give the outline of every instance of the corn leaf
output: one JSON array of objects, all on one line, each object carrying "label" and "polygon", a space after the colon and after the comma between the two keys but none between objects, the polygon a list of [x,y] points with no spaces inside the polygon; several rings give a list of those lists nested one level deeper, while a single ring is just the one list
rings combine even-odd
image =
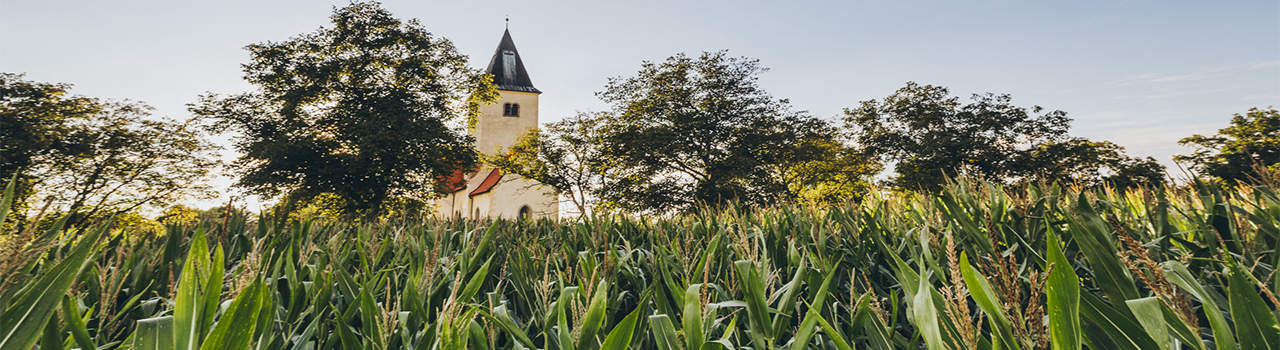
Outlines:
[{"label": "corn leaf", "polygon": [[1081,348],[1080,319],[1079,313],[1080,295],[1080,281],[1075,273],[1072,265],[1065,257],[1055,229],[1048,230],[1047,249],[1048,261],[1053,267],[1046,281],[1047,311],[1052,348],[1060,350],[1076,350]]},{"label": "corn leaf", "polygon": [[823,333],[827,335],[838,350],[853,350],[852,346],[847,342],[841,334],[841,331],[832,325],[820,315],[817,315],[815,311],[809,311],[816,315],[814,319],[820,326],[823,330]]},{"label": "corn leaf", "polygon": [[636,328],[637,320],[639,316],[641,308],[636,308],[623,319],[606,337],[601,349],[604,350],[625,350],[629,347]]},{"label": "corn leaf", "polygon": [[763,283],[754,262],[747,260],[739,260],[734,263],[739,279],[743,285],[744,300],[747,305],[749,324],[748,331],[753,344],[756,348],[766,349],[771,347],[769,340],[771,336],[770,328],[771,324],[768,318],[769,310],[766,301]]},{"label": "corn leaf", "polygon": [[1280,330],[1275,315],[1260,295],[1247,276],[1248,272],[1238,265],[1229,263],[1228,288],[1229,306],[1241,347],[1247,349],[1275,349],[1280,348]]},{"label": "corn leaf", "polygon": [[960,265],[962,277],[971,296],[977,305],[984,313],[995,331],[995,340],[1001,345],[1013,349],[1021,349],[1014,336],[1011,322],[1004,313],[999,300],[986,277],[977,272],[970,263],[966,254],[962,252],[960,256]]},{"label": "corn leaf", "polygon": [[596,286],[591,299],[583,322],[578,344],[578,349],[589,350],[593,350],[598,349],[599,344],[596,338],[598,333],[602,326],[607,307],[608,299],[608,285],[607,281],[602,279]]},{"label": "corn leaf", "polygon": [[656,346],[660,350],[682,350],[673,324],[668,316],[664,314],[652,315],[648,317],[650,329],[652,330]]},{"label": "corn leaf", "polygon": [[1173,339],[1169,333],[1169,327],[1164,318],[1162,307],[1162,303],[1157,297],[1147,297],[1145,298],[1136,299],[1125,301],[1129,308],[1136,317],[1138,321],[1146,332],[1161,349],[1173,349]]},{"label": "corn leaf", "polygon": [[569,327],[568,318],[566,309],[567,309],[573,295],[577,295],[577,287],[565,287],[562,291],[560,296],[554,308],[557,315],[557,337],[561,349],[570,350],[574,350],[574,343],[572,335],[572,331]]},{"label": "corn leaf", "polygon": [[208,299],[213,299],[212,304],[216,306],[221,290],[221,284],[217,284],[217,290],[210,290],[214,285],[210,283],[213,271],[206,240],[203,230],[197,230],[196,234],[192,237],[189,250],[178,283],[173,314],[174,345],[175,349],[186,350],[200,349],[200,344],[208,329],[209,324],[204,320],[211,320],[213,315],[208,314],[217,309],[212,310],[207,307],[210,303]]},{"label": "corn leaf", "polygon": [[1126,310],[1116,310],[1113,304],[1108,303],[1092,293],[1081,293],[1080,313],[1082,321],[1082,342],[1090,348],[1104,348],[1122,350],[1146,349],[1157,348],[1156,344],[1137,321],[1129,318]]},{"label": "corn leaf", "polygon": [[201,346],[201,350],[231,350],[248,349],[253,337],[259,313],[267,292],[262,283],[255,280],[235,298],[204,340]]},{"label": "corn leaf", "polygon": [[0,350],[26,350],[32,348],[41,337],[43,328],[48,324],[56,312],[63,297],[86,266],[90,264],[95,256],[98,238],[108,227],[104,226],[92,230],[80,239],[68,255],[39,278],[0,315]]},{"label": "corn leaf", "polygon": [[920,335],[924,339],[927,349],[932,350],[946,350],[947,346],[942,337],[941,331],[938,321],[939,316],[931,293],[932,287],[928,282],[928,276],[921,272],[921,278],[918,279],[918,285],[916,294],[912,297],[913,299],[910,316]]},{"label": "corn leaf", "polygon": [[16,184],[17,173],[15,172],[7,182],[2,195],[0,195],[0,223],[5,222],[11,209],[13,201]]},{"label": "corn leaf", "polygon": [[76,302],[70,295],[64,295],[62,302],[62,317],[75,342],[83,349],[97,349],[97,348],[90,336],[84,320],[84,312],[81,311]]},{"label": "corn leaf", "polygon": [[796,332],[796,334],[793,339],[792,347],[796,349],[802,349],[806,347],[815,331],[817,324],[817,318],[821,318],[820,311],[825,302],[829,289],[831,283],[835,276],[835,269],[831,269],[823,280],[819,288],[815,293],[813,302],[810,305],[809,309]]},{"label": "corn leaf", "polygon": [[684,306],[682,312],[682,325],[685,339],[686,349],[693,349],[700,348],[704,342],[702,320],[703,314],[701,304],[701,284],[693,284],[686,290],[684,298]]},{"label": "corn leaf", "polygon": [[1220,308],[1214,299],[1180,262],[1174,261],[1168,261],[1161,264],[1167,279],[1173,284],[1186,291],[1202,303],[1201,310],[1209,321],[1214,338],[1214,342],[1219,350],[1233,349],[1237,348],[1233,334]]},{"label": "corn leaf", "polygon": [[166,350],[174,348],[173,316],[164,316],[153,318],[143,319],[136,322],[137,327],[133,336],[133,341],[132,350]]}]

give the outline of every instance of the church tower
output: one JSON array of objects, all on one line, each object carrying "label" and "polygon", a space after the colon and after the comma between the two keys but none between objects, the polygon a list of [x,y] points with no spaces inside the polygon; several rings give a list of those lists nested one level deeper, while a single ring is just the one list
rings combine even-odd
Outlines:
[{"label": "church tower", "polygon": [[476,139],[476,147],[479,152],[492,155],[499,147],[504,148],[511,146],[518,137],[528,131],[538,127],[538,99],[541,92],[534,87],[508,30],[506,30],[487,67],[487,71],[493,78],[493,83],[497,88],[500,96],[497,102],[482,107],[473,134]]},{"label": "church tower", "polygon": [[[475,125],[471,131],[477,151],[485,155],[493,155],[512,146],[519,137],[538,128],[538,102],[541,91],[534,87],[509,31],[506,29],[487,67],[499,94],[497,101],[481,106]],[[459,183],[453,192],[436,201],[437,214],[444,216],[457,216],[473,218],[558,218],[558,194],[554,189],[514,174],[507,174],[488,166],[481,166],[475,174],[457,174],[450,181]]]}]

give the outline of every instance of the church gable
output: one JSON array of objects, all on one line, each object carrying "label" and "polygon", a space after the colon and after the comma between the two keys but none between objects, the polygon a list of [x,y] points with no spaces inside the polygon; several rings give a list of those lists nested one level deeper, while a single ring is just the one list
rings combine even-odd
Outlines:
[{"label": "church gable", "polygon": [[474,190],[469,193],[470,198],[475,196],[490,192],[499,182],[503,176],[501,170],[495,168],[491,171],[487,175]]}]

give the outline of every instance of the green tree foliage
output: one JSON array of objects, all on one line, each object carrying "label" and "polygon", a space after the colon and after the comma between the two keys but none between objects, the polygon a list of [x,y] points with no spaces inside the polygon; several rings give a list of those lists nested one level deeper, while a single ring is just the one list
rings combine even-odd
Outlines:
[{"label": "green tree foliage", "polygon": [[201,193],[208,188],[204,182],[211,169],[217,164],[213,145],[201,135],[196,120],[171,120],[153,116],[151,107],[135,101],[113,102],[67,94],[70,85],[24,81],[20,75],[0,74],[0,112],[4,133],[0,140],[3,153],[0,168],[5,176],[17,175],[29,189],[27,199],[50,204],[49,210],[73,213],[72,226],[92,217],[121,214],[144,206],[169,202]]},{"label": "green tree foliage", "polygon": [[166,208],[160,215],[155,218],[156,221],[164,225],[169,225],[184,226],[193,225],[199,222],[201,211],[181,204],[177,204]]},{"label": "green tree foliage", "polygon": [[[832,136],[827,138],[812,138],[804,141],[794,147],[793,163],[784,164],[783,177],[788,187],[787,191],[797,202],[813,205],[839,205],[848,201],[861,199],[871,189],[870,178],[880,171],[880,166],[875,159],[857,148],[841,142]],[[833,129],[831,135],[837,135]]]},{"label": "green tree foliage", "polygon": [[756,60],[730,56],[721,51],[704,53],[697,57],[678,54],[660,62],[644,62],[634,76],[612,78],[597,96],[612,107],[599,125],[602,182],[599,200],[621,209],[661,212],[690,208],[696,203],[714,204],[735,201],[750,205],[766,204],[793,197],[786,173],[815,160],[822,152],[806,152],[801,148],[833,139],[835,132],[827,123],[792,108],[787,100],[774,98],[758,85],[758,76],[766,70]]},{"label": "green tree foliage", "polygon": [[474,166],[476,159],[471,137],[465,133],[464,123],[478,113],[478,106],[497,97],[487,75],[467,65],[467,57],[459,53],[448,39],[431,34],[417,20],[401,21],[375,3],[359,2],[334,10],[331,26],[283,41],[248,45],[251,61],[244,65],[245,80],[257,87],[255,91],[227,96],[207,95],[190,108],[194,114],[216,118],[215,127],[239,133],[234,146],[242,155],[235,163],[239,176],[238,185],[264,196],[286,195],[303,201],[327,193],[339,196],[348,211],[374,215],[389,198],[428,198],[437,179]]},{"label": "green tree foliage", "polygon": [[13,206],[21,212],[31,194],[32,185],[35,179],[32,169],[48,162],[52,159],[78,153],[80,147],[73,142],[71,123],[90,119],[101,111],[102,107],[100,102],[91,98],[69,95],[71,85],[25,81],[23,75],[10,73],[0,73],[0,178],[7,180],[16,176],[18,180]]},{"label": "green tree foliage", "polygon": [[1159,184],[1165,180],[1165,168],[1153,158],[1138,158],[1127,156],[1122,147],[1108,141],[1092,141],[1081,138],[1072,138],[1067,140],[1036,145],[1021,157],[1015,172],[1026,174],[1026,178],[1037,181],[1060,181],[1064,180],[1086,185],[1108,184],[1121,188]]},{"label": "green tree foliage", "polygon": [[41,176],[41,191],[49,193],[49,197],[68,211],[89,217],[114,215],[131,211],[146,205],[169,203],[184,199],[203,196],[208,187],[204,181],[217,163],[214,145],[204,138],[195,120],[176,121],[153,118],[150,114],[151,107],[133,103],[118,103],[109,105],[92,120],[77,126],[76,141],[84,150],[72,157],[59,157],[52,160]]},{"label": "green tree foliage", "polygon": [[1179,144],[1195,147],[1195,152],[1188,154],[1175,156],[1176,161],[1190,163],[1198,173],[1229,181],[1242,180],[1254,175],[1257,167],[1276,167],[1280,162],[1280,111],[1275,108],[1251,108],[1247,113],[1234,115],[1228,127],[1218,130],[1217,134],[1211,136],[1195,135],[1180,140]]},{"label": "green tree foliage", "polygon": [[943,87],[910,82],[883,100],[868,100],[845,110],[844,123],[857,143],[893,166],[896,174],[892,181],[896,186],[914,189],[938,189],[948,176],[966,175],[990,181],[1009,183],[1033,181],[1066,181],[1094,186],[1106,182],[1124,186],[1159,183],[1163,177],[1163,167],[1151,158],[1135,158],[1124,155],[1122,147],[1109,142],[1096,142],[1070,136],[1068,132],[1071,119],[1061,110],[1048,111],[1039,106],[1024,108],[1013,105],[1011,95],[974,94],[966,104]]},{"label": "green tree foliage", "polygon": [[572,203],[580,216],[590,213],[601,190],[604,159],[600,145],[601,140],[600,129],[603,119],[608,117],[608,113],[581,113],[574,117],[547,124],[522,136],[510,147],[496,155],[489,157],[486,162],[508,173],[516,174],[554,188]]}]

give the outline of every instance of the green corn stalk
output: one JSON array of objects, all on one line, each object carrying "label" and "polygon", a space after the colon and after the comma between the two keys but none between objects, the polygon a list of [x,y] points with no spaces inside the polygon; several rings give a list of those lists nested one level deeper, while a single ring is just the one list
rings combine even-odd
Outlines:
[{"label": "green corn stalk", "polygon": [[[238,348],[307,350],[353,348],[402,349],[717,349],[740,348],[838,349],[955,348],[961,344],[961,322],[981,323],[975,336],[981,348],[1022,349],[1040,339],[1024,333],[1045,325],[1046,345],[1065,349],[1270,348],[1277,344],[1276,305],[1270,300],[1280,283],[1275,267],[1280,260],[1280,200],[1269,187],[1205,187],[1122,191],[1054,186],[1007,188],[961,179],[937,193],[880,193],[844,206],[813,208],[781,204],[775,208],[705,208],[695,213],[653,218],[602,215],[579,221],[472,221],[428,218],[354,224],[317,215],[281,212],[206,218],[200,225],[167,227],[163,236],[92,230],[79,237],[55,223],[32,239],[37,257],[21,260],[21,278],[0,290],[0,331],[11,332],[10,348],[52,347],[160,349]],[[954,291],[966,291],[970,319],[958,317],[949,298]],[[1171,285],[1189,304],[1169,303],[1148,283]],[[1161,266],[1127,265],[1119,257],[1144,253]],[[1047,271],[1044,290],[1029,284],[1031,271]],[[1040,303],[1048,314],[1031,315],[1025,305]],[[937,232],[954,232],[955,243],[932,236]],[[13,317],[12,309],[32,308],[26,318]],[[93,234],[103,235],[90,250],[84,243]],[[1142,245],[1136,251],[1121,237],[1131,237]],[[83,256],[83,267],[67,262]],[[1008,261],[1012,270],[995,269]]]},{"label": "green corn stalk", "polygon": [[[80,274],[92,262],[97,250],[98,238],[107,230],[106,225],[90,231],[78,240],[65,257],[55,265],[50,267],[37,279],[25,287],[25,291],[9,304],[0,315],[0,350],[24,350],[32,348],[40,338],[56,312],[64,296]],[[5,192],[4,200],[0,202],[8,203],[12,200],[12,180]]]},{"label": "green corn stalk", "polygon": [[1070,262],[1066,259],[1054,229],[1048,230],[1047,251],[1048,261],[1052,269],[1049,273],[1046,287],[1048,316],[1052,347],[1056,350],[1074,350],[1082,348],[1081,339],[1079,308],[1079,298],[1080,289],[1079,280]]}]

